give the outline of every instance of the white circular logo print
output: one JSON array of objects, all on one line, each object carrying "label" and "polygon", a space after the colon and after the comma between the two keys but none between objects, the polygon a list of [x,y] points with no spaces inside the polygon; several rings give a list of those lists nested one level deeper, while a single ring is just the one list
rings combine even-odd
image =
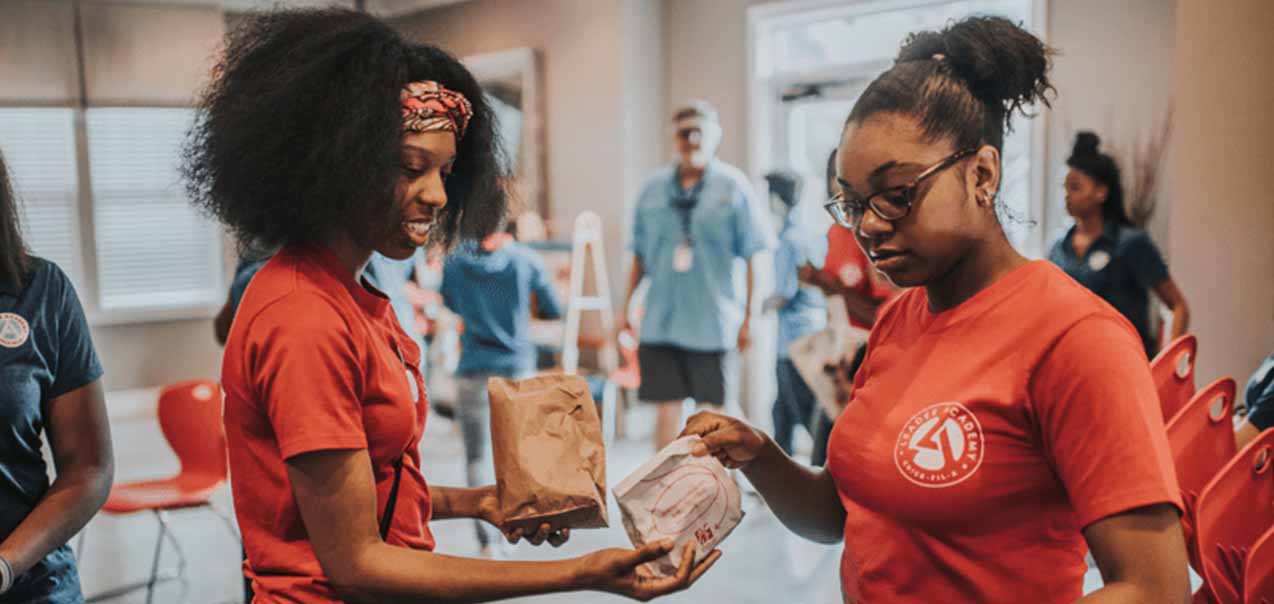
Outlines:
[{"label": "white circular logo print", "polygon": [[852,264],[845,264],[840,268],[838,276],[843,285],[847,287],[856,287],[863,281],[864,275],[862,270],[858,265]]},{"label": "white circular logo print", "polygon": [[9,348],[17,348],[26,342],[29,336],[29,325],[25,319],[17,314],[9,313],[0,313],[0,345]]},{"label": "white circular logo print", "polygon": [[1098,250],[1091,253],[1088,260],[1089,267],[1095,271],[1099,271],[1105,268],[1109,264],[1111,257],[1109,253],[1103,250]]},{"label": "white circular logo print", "polygon": [[945,402],[929,406],[912,416],[903,427],[897,440],[894,455],[896,466],[905,478],[916,485],[929,488],[940,488],[955,485],[967,479],[977,471],[984,457],[984,440],[982,428],[976,417],[965,406],[955,402]]}]

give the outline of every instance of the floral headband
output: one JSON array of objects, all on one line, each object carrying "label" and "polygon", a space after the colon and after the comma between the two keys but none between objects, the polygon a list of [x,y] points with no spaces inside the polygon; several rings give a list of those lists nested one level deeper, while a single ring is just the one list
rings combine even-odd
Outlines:
[{"label": "floral headband", "polygon": [[436,82],[426,80],[408,83],[400,92],[404,131],[415,132],[446,131],[454,132],[457,140],[463,137],[473,113],[471,104],[462,94],[448,89]]}]

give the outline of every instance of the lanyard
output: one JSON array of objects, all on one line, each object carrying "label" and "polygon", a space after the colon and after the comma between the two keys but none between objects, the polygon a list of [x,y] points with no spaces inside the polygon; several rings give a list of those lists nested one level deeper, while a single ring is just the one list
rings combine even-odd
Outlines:
[{"label": "lanyard", "polygon": [[671,194],[671,205],[679,211],[681,218],[684,242],[688,244],[693,241],[692,232],[692,218],[694,209],[698,205],[700,196],[706,180],[706,169],[695,185],[688,190],[681,187],[680,172],[680,166],[674,172],[673,176]]}]

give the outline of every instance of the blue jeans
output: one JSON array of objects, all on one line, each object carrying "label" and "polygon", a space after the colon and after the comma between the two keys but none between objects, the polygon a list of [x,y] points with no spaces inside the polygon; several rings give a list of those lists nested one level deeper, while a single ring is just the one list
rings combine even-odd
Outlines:
[{"label": "blue jeans", "polygon": [[795,428],[799,425],[804,427],[814,437],[815,433],[814,421],[816,408],[816,400],[814,395],[798,372],[794,364],[787,358],[779,358],[776,367],[778,395],[772,409],[772,415],[774,426],[774,438],[779,447],[790,456],[793,452],[793,440]]},{"label": "blue jeans", "polygon": [[[494,484],[495,478],[492,456],[490,430],[490,411],[487,384],[489,378],[496,377],[511,379],[523,379],[530,376],[531,372],[508,375],[496,373],[476,373],[457,376],[457,399],[455,418],[461,429],[466,462],[466,482],[469,487],[478,487]],[[476,537],[482,547],[486,547],[503,538],[497,529],[484,521],[475,520]]]}]

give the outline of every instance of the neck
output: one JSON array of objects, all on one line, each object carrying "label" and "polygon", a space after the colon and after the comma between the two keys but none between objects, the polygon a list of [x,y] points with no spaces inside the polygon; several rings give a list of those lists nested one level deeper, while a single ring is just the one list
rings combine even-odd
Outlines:
[{"label": "neck", "polygon": [[359,246],[344,230],[339,230],[324,239],[322,245],[337,256],[343,269],[341,273],[355,283],[360,283],[361,275],[369,261],[373,250]]},{"label": "neck", "polygon": [[1100,233],[1104,227],[1104,221],[1100,210],[1076,217],[1077,231],[1085,235],[1094,236]]},{"label": "neck", "polygon": [[1027,263],[1027,259],[1022,256],[1015,250],[1001,231],[996,237],[989,241],[981,242],[943,276],[926,286],[931,311],[941,312],[955,307],[977,294],[1020,266]]},{"label": "neck", "polygon": [[705,168],[700,166],[696,166],[684,160],[679,163],[678,175],[683,185],[696,182],[700,179],[704,172]]}]

